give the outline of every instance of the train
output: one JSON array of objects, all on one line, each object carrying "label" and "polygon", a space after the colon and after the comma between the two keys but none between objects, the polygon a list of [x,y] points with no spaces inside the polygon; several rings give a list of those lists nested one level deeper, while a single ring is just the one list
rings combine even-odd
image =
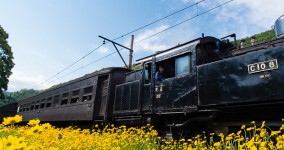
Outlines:
[{"label": "train", "polygon": [[[236,35],[232,34],[220,39],[209,36],[204,36],[156,53],[152,55],[136,60],[142,66],[141,70],[134,71],[121,67],[115,67],[105,68],[55,87],[28,98],[0,108],[1,117],[17,114],[23,116],[23,121],[28,121],[37,118],[44,122],[87,125],[102,124],[109,124],[135,126],[152,125],[165,136],[180,136],[180,134],[193,134],[205,129],[209,129],[216,133],[226,134],[235,127],[255,121],[259,122],[265,120],[268,126],[278,126],[282,124],[281,120],[284,116],[284,22],[284,14],[275,23],[274,29],[277,37],[275,40],[260,43],[256,43],[254,38],[250,39],[252,45],[245,47],[243,42],[237,47]],[[164,79],[160,81],[156,80],[155,76],[159,66],[164,66]],[[234,41],[228,41],[231,37]]]}]

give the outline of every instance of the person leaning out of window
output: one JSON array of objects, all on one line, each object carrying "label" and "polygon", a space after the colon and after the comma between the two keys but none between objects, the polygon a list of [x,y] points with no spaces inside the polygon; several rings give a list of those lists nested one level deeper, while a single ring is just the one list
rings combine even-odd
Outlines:
[{"label": "person leaning out of window", "polygon": [[155,79],[158,81],[160,81],[164,80],[164,71],[165,69],[163,65],[160,65],[158,68],[158,70],[155,75]]}]

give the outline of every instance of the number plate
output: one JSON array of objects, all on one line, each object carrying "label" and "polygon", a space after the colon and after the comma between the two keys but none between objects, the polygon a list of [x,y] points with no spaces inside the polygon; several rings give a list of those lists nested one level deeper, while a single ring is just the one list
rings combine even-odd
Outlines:
[{"label": "number plate", "polygon": [[277,59],[273,59],[275,60],[272,60],[261,62],[256,63],[252,64],[250,64],[246,67],[248,67],[248,73],[251,74],[265,71],[270,70],[278,69],[278,66]]}]

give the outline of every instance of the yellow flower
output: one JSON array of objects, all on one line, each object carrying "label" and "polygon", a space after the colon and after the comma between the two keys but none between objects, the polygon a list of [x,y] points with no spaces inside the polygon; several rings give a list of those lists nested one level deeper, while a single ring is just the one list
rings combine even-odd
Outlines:
[{"label": "yellow flower", "polygon": [[252,150],[258,150],[256,146],[253,146],[249,149]]},{"label": "yellow flower", "polygon": [[18,115],[15,115],[14,118],[15,122],[18,123],[22,121],[22,116]]},{"label": "yellow flower", "polygon": [[8,117],[4,118],[3,122],[2,123],[3,125],[7,125],[21,122],[22,120],[22,116],[18,115],[13,116],[15,117]]},{"label": "yellow flower", "polygon": [[254,137],[246,144],[248,148],[250,148],[254,146]]},{"label": "yellow flower", "polygon": [[38,119],[32,119],[34,120],[30,120],[28,123],[28,125],[33,126],[35,126],[39,124],[40,122],[40,120]]},{"label": "yellow flower", "polygon": [[226,139],[226,141],[229,141],[233,139],[231,136],[227,136]]},{"label": "yellow flower", "polygon": [[241,129],[245,129],[246,126],[244,125],[242,125]]},{"label": "yellow flower", "polygon": [[262,128],[265,126],[265,121],[262,121],[261,129]]},{"label": "yellow flower", "polygon": [[261,142],[260,145],[260,147],[265,147],[266,146],[266,142]]},{"label": "yellow flower", "polygon": [[264,129],[262,129],[260,133],[260,137],[264,137],[266,134],[266,130]]},{"label": "yellow flower", "polygon": [[282,132],[280,131],[271,131],[271,135],[269,136],[273,136],[278,134]]},{"label": "yellow flower", "polygon": [[47,123],[45,123],[41,125],[43,128],[43,129],[48,130],[52,128],[51,124]]},{"label": "yellow flower", "polygon": [[24,149],[26,147],[26,143],[24,142],[24,138],[22,137],[18,138],[14,136],[10,135],[8,137],[1,140],[2,144],[1,142],[0,149],[6,149],[17,150]]},{"label": "yellow flower", "polygon": [[221,145],[220,142],[218,142],[214,143],[214,145],[215,147],[219,147]]},{"label": "yellow flower", "polygon": [[8,117],[4,118],[4,119],[2,123],[3,125],[7,125],[11,124],[11,117]]},{"label": "yellow flower", "polygon": [[253,127],[250,127],[245,130],[250,131],[254,129]]},{"label": "yellow flower", "polygon": [[[126,149],[147,149],[151,150],[160,149],[172,150],[176,149],[187,150],[194,150],[201,149],[199,150],[214,149],[225,149],[256,150],[257,148],[261,150],[276,149],[284,149],[284,135],[282,131],[272,131],[270,135],[265,128],[256,128],[256,126],[247,128],[242,126],[243,130],[233,133],[226,136],[220,133],[220,139],[214,139],[214,134],[212,134],[208,137],[203,134],[202,133],[190,139],[181,138],[179,141],[171,138],[168,141],[158,135],[158,133],[153,126],[147,125],[139,128],[137,127],[128,127],[124,126],[116,127],[113,125],[99,125],[103,128],[96,128],[90,131],[89,129],[81,129],[72,127],[62,128],[57,128],[48,123],[40,124],[40,120],[31,120],[28,126],[8,126],[0,125],[0,150],[23,150],[52,149],[63,149],[70,150],[74,149],[99,150],[106,150],[111,149],[115,150]],[[21,116],[10,117],[5,119],[6,124],[12,124],[21,120]],[[247,133],[244,130],[255,131]],[[266,123],[262,122],[262,126]]]},{"label": "yellow flower", "polygon": [[282,124],[282,127],[281,125],[280,130],[284,130],[284,124]]},{"label": "yellow flower", "polygon": [[251,124],[255,124],[255,121],[252,121]]},{"label": "yellow flower", "polygon": [[43,127],[38,125],[36,125],[32,127],[28,130],[28,134],[31,135],[37,133],[42,133],[43,129]]}]

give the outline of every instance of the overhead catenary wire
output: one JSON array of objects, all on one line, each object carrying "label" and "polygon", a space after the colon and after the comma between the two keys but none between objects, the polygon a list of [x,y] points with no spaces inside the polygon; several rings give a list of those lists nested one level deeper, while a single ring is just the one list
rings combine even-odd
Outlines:
[{"label": "overhead catenary wire", "polygon": [[[112,55],[118,52],[115,52],[117,51],[113,52],[107,55],[96,60],[81,67],[66,74],[59,77],[54,80],[53,80],[50,82],[48,83],[51,83],[57,80],[72,74],[73,73],[74,73],[82,69],[95,63]],[[120,51],[123,49],[118,50]]]},{"label": "overhead catenary wire", "polygon": [[172,16],[181,12],[190,8],[194,6],[196,6],[200,3],[204,2],[206,0],[202,0],[198,1],[195,3],[183,8],[179,10],[169,14],[161,18],[147,24],[131,31],[118,37],[112,40],[118,40],[116,39],[122,38],[133,33],[145,28],[154,24],[163,20]]},{"label": "overhead catenary wire", "polygon": [[60,71],[49,78],[45,80],[38,85],[34,86],[36,87],[41,85],[47,82],[63,72],[71,67],[80,61],[85,58],[92,53],[97,50],[104,45],[102,44],[100,45],[91,51],[86,54],[82,57],[71,64],[64,68]]},{"label": "overhead catenary wire", "polygon": [[[163,17],[151,22],[147,24],[137,28],[118,37],[112,40],[118,40],[116,39],[122,38],[133,33],[145,28],[152,25],[165,19],[179,13],[188,9],[205,1],[206,0],[201,0],[197,2],[181,9],[171,13]],[[37,86],[41,85],[46,82],[52,79],[60,74],[71,67],[79,62],[83,59],[85,58],[96,50],[100,48],[103,45],[100,45],[100,46],[89,52],[82,57],[71,64],[64,68],[60,71],[55,74],[49,78],[45,80],[38,85]]]},{"label": "overhead catenary wire", "polygon": [[[169,27],[165,29],[155,33],[149,36],[138,41],[134,42],[134,44],[136,44],[151,38],[166,31],[178,26],[193,19],[197,17],[205,14],[218,8],[222,7],[222,6],[227,4],[233,1],[234,0],[231,0],[227,1],[223,3],[209,9],[198,14],[198,13],[194,16],[180,22]],[[90,63],[79,68],[64,75],[52,81],[53,82],[57,80],[67,76],[84,68],[99,61],[108,57],[118,52],[115,51]],[[122,47],[119,51],[123,50],[123,49]]]},{"label": "overhead catenary wire", "polygon": [[227,1],[210,9],[207,10],[199,14],[198,13],[194,16],[185,20],[184,20],[180,22],[165,29],[155,33],[147,37],[135,42],[134,44],[136,44],[146,40],[153,37],[166,31],[173,28],[178,26],[195,18],[205,14],[211,11],[213,11],[213,10],[223,6],[224,5],[225,5],[233,1],[234,0],[230,0],[228,1]]}]

